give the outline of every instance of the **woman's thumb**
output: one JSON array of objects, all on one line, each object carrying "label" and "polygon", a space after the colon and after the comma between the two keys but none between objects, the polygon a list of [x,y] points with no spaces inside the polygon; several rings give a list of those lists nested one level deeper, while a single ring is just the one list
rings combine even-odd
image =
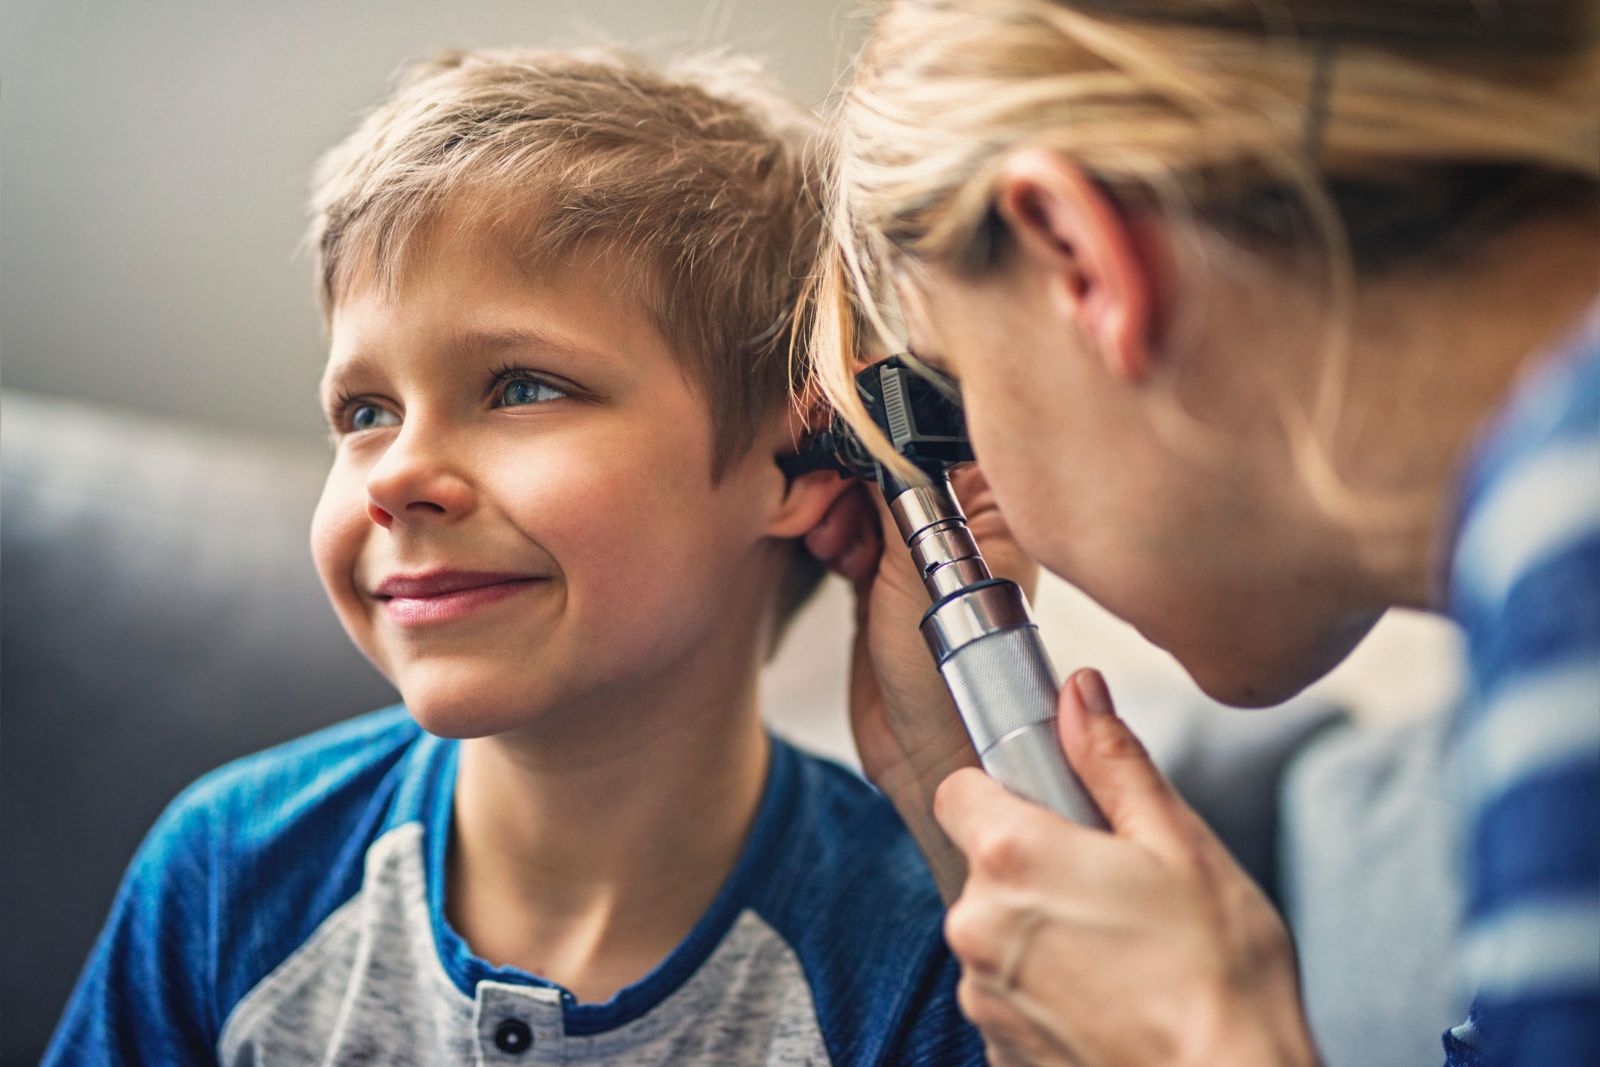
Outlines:
[{"label": "woman's thumb", "polygon": [[1082,669],[1073,674],[1061,691],[1058,712],[1058,725],[1062,747],[1073,768],[1117,835],[1159,845],[1180,844],[1178,812],[1183,805],[1136,735],[1117,714],[1103,676],[1094,669]]}]

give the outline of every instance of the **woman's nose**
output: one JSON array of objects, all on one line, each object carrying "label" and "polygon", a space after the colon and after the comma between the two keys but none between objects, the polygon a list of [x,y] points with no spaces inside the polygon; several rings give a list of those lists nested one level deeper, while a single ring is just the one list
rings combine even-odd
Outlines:
[{"label": "woman's nose", "polygon": [[450,462],[447,452],[437,440],[425,440],[410,427],[406,427],[371,469],[366,480],[367,512],[374,523],[389,529],[397,522],[452,522],[469,514],[475,503],[475,492],[469,479]]}]

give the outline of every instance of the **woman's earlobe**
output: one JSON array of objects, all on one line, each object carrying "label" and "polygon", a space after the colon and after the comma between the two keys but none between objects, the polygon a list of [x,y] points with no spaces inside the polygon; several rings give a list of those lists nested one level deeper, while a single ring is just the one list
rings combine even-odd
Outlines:
[{"label": "woman's earlobe", "polygon": [[1087,174],[1058,155],[1043,149],[1026,149],[1007,156],[997,181],[995,207],[1010,230],[1020,253],[1048,273],[1052,301],[1068,321],[1094,344],[1107,371],[1122,379],[1136,382],[1149,371],[1152,279],[1130,225],[1107,192]]}]

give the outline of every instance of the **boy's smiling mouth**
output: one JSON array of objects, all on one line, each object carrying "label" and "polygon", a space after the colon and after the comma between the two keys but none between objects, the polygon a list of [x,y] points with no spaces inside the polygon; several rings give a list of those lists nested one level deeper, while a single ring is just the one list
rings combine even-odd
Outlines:
[{"label": "boy's smiling mouth", "polygon": [[439,570],[415,575],[391,575],[374,588],[372,594],[393,622],[406,627],[453,620],[526,591],[544,579],[524,574]]}]

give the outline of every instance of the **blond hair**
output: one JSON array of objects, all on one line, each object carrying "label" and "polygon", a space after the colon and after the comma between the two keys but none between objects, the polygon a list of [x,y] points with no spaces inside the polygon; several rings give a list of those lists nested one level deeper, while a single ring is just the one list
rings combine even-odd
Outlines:
[{"label": "blond hair", "polygon": [[[597,241],[627,266],[624,278],[708,402],[713,438],[713,480],[750,447],[764,421],[782,406],[807,369],[803,356],[791,369],[789,343],[807,270],[817,254],[821,215],[811,150],[814,114],[776,89],[755,61],[720,52],[657,67],[618,48],[589,48],[563,52],[521,49],[447,52],[403,70],[389,97],[364,117],[356,130],[321,159],[313,176],[308,243],[316,251],[320,301],[327,317],[353,282],[393,289],[430,223],[447,210],[502,233],[515,255],[531,266],[549,266],[585,242]],[[779,623],[796,611],[820,581],[821,569],[800,546],[779,595]]]},{"label": "blond hair", "polygon": [[[892,278],[915,280],[923,263],[979,273],[1003,255],[1006,233],[992,207],[998,170],[1011,149],[1041,146],[1074,163],[1123,206],[1149,206],[1222,233],[1252,251],[1289,252],[1318,263],[1339,307],[1346,307],[1355,279],[1462,236],[1526,205],[1574,194],[1593,198],[1600,169],[1600,56],[1594,0],[1509,0],[1490,6],[1452,0],[896,0],[882,10],[837,114],[829,245],[816,272],[812,353],[823,392],[882,455],[887,448],[849,386],[856,360],[867,347],[894,343]],[[1329,388],[1311,422],[1338,407]]]}]

